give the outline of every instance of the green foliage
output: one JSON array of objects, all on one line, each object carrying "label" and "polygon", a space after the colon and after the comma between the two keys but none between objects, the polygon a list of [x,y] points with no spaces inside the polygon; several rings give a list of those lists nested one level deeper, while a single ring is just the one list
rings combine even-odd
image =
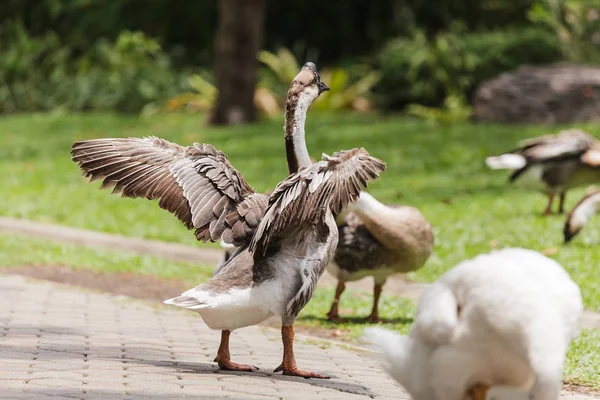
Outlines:
[{"label": "green foliage", "polygon": [[[320,72],[321,79],[332,89],[314,104],[313,108],[317,110],[325,110],[332,111],[346,109],[353,109],[359,111],[371,109],[369,98],[371,90],[379,80],[379,73],[371,70],[370,66],[362,65],[353,65],[346,68],[323,68]],[[263,51],[258,54],[259,59],[268,69],[267,73],[263,73],[259,86],[269,91],[282,108],[285,104],[287,89],[290,83],[298,73],[301,64],[290,50],[282,48],[275,53]]]},{"label": "green foliage", "polygon": [[[372,109],[369,98],[371,90],[379,80],[379,73],[372,70],[366,65],[354,65],[346,69],[340,68],[324,68],[320,73],[322,80],[332,89],[311,107],[316,110],[331,111],[349,109],[364,111]],[[260,112],[269,116],[282,115],[285,104],[287,91],[290,83],[298,73],[301,67],[295,56],[290,50],[283,48],[274,53],[263,51],[259,52],[258,58],[266,67],[261,72],[261,77],[258,83],[254,98],[255,105]],[[191,76],[188,80],[188,84],[192,91],[187,91],[171,98],[160,108],[172,111],[184,109],[193,112],[210,110],[216,100],[217,90],[210,77],[210,73],[204,70],[204,76],[196,74]]]},{"label": "green foliage", "polygon": [[466,103],[462,95],[448,95],[446,98],[442,107],[429,107],[416,104],[410,104],[406,109],[407,114],[423,119],[435,125],[443,125],[445,126],[457,123],[468,121],[472,113],[471,107]]},{"label": "green foliage", "polygon": [[475,87],[483,81],[504,72],[518,67],[524,64],[543,64],[560,60],[562,56],[560,45],[552,34],[542,29],[529,27],[525,29],[516,29],[478,33],[466,33],[460,29],[438,34],[431,40],[422,32],[417,31],[412,38],[401,38],[391,41],[380,53],[378,58],[381,70],[381,80],[376,88],[380,106],[389,109],[402,108],[412,103],[435,107],[443,105],[447,96],[453,97],[464,103],[469,99]]},{"label": "green foliage", "polygon": [[530,21],[545,26],[552,30],[562,45],[563,52],[570,61],[585,63],[600,63],[600,0],[538,0],[532,7],[528,14]]},{"label": "green foliage", "polygon": [[0,110],[5,113],[21,111],[74,110],[116,110],[126,112],[138,112],[146,105],[158,102],[179,91],[182,79],[171,67],[169,58],[161,49],[159,43],[140,32],[123,31],[115,41],[99,40],[86,53],[76,54],[70,47],[62,45],[56,34],[50,33],[41,37],[31,37],[21,23],[5,23],[0,31]]}]

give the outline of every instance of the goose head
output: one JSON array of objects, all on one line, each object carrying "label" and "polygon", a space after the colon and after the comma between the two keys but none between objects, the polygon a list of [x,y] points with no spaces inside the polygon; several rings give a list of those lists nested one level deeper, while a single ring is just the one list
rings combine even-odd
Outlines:
[{"label": "goose head", "polygon": [[307,105],[311,103],[324,92],[329,90],[329,87],[323,82],[321,80],[315,64],[311,62],[306,62],[301,70],[292,81],[288,93],[288,100],[295,98],[301,103],[303,103]]}]

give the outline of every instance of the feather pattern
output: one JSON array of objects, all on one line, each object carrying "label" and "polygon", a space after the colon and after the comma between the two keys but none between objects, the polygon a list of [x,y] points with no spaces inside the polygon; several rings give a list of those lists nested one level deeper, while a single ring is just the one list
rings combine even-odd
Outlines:
[{"label": "feather pattern", "polygon": [[554,135],[545,135],[540,137],[524,140],[519,143],[521,147],[511,152],[521,154],[526,158],[528,162],[539,162],[550,161],[557,158],[563,158],[571,156],[579,156],[589,149],[597,140],[593,137],[580,130],[573,129],[560,132],[561,133]]},{"label": "feather pattern", "polygon": [[[72,148],[72,158],[92,181],[102,179],[102,188],[113,187],[113,193],[121,193],[123,197],[157,199],[160,207],[174,213],[188,229],[194,229],[197,239],[203,241],[216,241],[223,237],[225,242],[239,245],[248,240],[266,209],[268,197],[255,192],[236,169],[231,165],[226,155],[211,145],[195,143],[191,146],[184,147],[156,137],[138,138],[97,139],[75,142]],[[238,207],[242,204],[246,205],[242,210]]]},{"label": "feather pattern", "polygon": [[275,239],[283,236],[288,231],[304,223],[310,222],[315,223],[324,219],[325,212],[329,211],[336,216],[344,207],[358,198],[360,191],[366,187],[368,182],[377,178],[381,172],[385,170],[386,164],[382,161],[371,156],[363,148],[337,152],[330,156],[323,154],[322,160],[309,166],[300,168],[297,173],[291,175],[277,186],[269,200],[268,208],[256,230],[250,244],[250,251],[256,254],[265,255],[269,244]]}]

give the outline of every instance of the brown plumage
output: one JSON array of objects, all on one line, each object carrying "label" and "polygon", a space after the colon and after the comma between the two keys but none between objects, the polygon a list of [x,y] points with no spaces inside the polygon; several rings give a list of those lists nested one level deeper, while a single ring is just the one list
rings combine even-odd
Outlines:
[{"label": "brown plumage", "polygon": [[564,243],[570,242],[574,237],[580,233],[589,221],[600,209],[600,189],[596,188],[592,186],[586,190],[584,195],[568,214],[563,229],[564,239]]},{"label": "brown plumage", "polygon": [[524,188],[540,191],[548,195],[549,201],[544,214],[551,214],[553,200],[556,194],[560,194],[559,212],[563,213],[565,199],[567,190],[577,186],[590,184],[600,181],[600,142],[592,136],[578,129],[571,129],[552,135],[546,135],[521,141],[518,148],[496,157],[487,157],[486,162],[492,169],[507,169],[515,171],[510,175],[510,181]]},{"label": "brown plumage", "polygon": [[323,156],[323,160],[313,164],[308,157],[303,129],[307,108],[327,87],[321,80],[314,64],[308,62],[291,84],[287,107],[294,117],[293,132],[286,132],[287,164],[303,166],[279,184],[270,196],[256,193],[222,153],[206,143],[184,147],[156,138],[101,139],[77,142],[73,145],[72,158],[92,180],[103,179],[103,187],[115,186],[113,192],[129,197],[141,197],[158,200],[160,206],[176,215],[201,241],[222,241],[239,247],[218,269],[211,279],[164,303],[191,309],[199,313],[210,328],[222,330],[221,344],[215,360],[222,369],[253,370],[252,366],[232,363],[229,352],[229,337],[232,330],[258,323],[274,315],[282,317],[283,362],[276,370],[288,375],[322,378],[326,376],[300,370],[296,366],[293,350],[293,324],[298,314],[311,298],[318,280],[334,252],[338,239],[334,215],[356,198],[363,189],[385,169],[385,163],[368,155],[364,149],[356,149]]},{"label": "brown plumage", "polygon": [[423,215],[414,207],[383,204],[367,193],[361,193],[359,200],[347,208],[346,213],[338,218],[339,243],[334,257],[326,269],[339,280],[333,303],[328,314],[329,320],[340,321],[338,309],[340,297],[344,290],[346,282],[361,279],[367,276],[374,276],[374,298],[372,311],[368,319],[372,322],[379,321],[378,306],[379,298],[388,276],[397,273],[406,273],[421,268],[433,252],[434,238],[431,226]]},{"label": "brown plumage", "polygon": [[188,229],[194,229],[197,239],[203,241],[215,241],[223,237],[226,242],[238,245],[245,243],[257,226],[267,206],[268,197],[255,192],[236,169],[230,163],[226,155],[209,144],[200,144],[184,147],[157,137],[102,139],[79,141],[72,146],[72,158],[92,181],[102,179],[102,188],[113,187],[113,193],[121,193],[123,197],[157,199],[160,207],[176,215]]},{"label": "brown plumage", "polygon": [[356,200],[362,188],[366,187],[368,181],[375,179],[385,168],[385,164],[381,161],[369,156],[363,148],[335,153],[332,157],[324,154],[322,160],[310,166],[300,168],[296,174],[292,174],[284,182],[280,183],[272,194],[269,203],[269,208],[257,229],[250,245],[250,249],[264,255],[270,242],[274,238],[285,234],[286,229],[295,227],[307,221],[317,221],[324,218],[326,211],[336,215],[348,204]]}]

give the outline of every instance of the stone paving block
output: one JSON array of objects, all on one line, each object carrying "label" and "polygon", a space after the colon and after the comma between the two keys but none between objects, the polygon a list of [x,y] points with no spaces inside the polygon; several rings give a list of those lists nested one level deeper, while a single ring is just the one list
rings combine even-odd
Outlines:
[{"label": "stone paving block", "polygon": [[78,363],[71,363],[61,360],[57,362],[47,361],[33,362],[34,368],[36,370],[46,370],[67,371],[77,371],[83,369],[84,362]]},{"label": "stone paving block", "polygon": [[59,378],[32,378],[28,380],[28,385],[37,385],[56,388],[60,388],[79,387],[83,385],[82,380],[75,379]]}]

